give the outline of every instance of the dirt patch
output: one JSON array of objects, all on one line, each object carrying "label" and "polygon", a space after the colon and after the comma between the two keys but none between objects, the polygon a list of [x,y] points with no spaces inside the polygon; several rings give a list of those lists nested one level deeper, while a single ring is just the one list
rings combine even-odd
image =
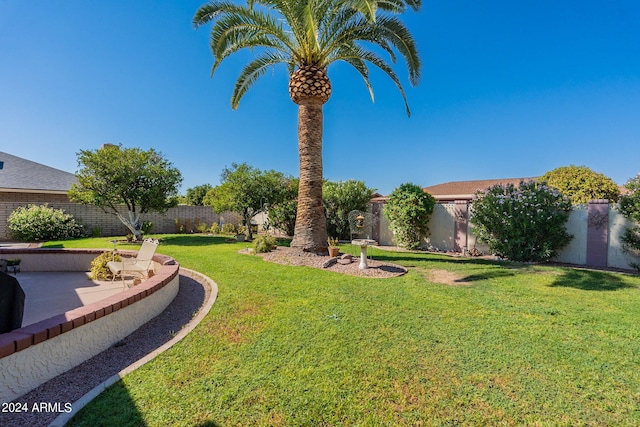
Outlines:
[{"label": "dirt patch", "polygon": [[[354,257],[353,262],[346,264],[335,263],[325,269],[323,266],[330,258],[329,256],[321,256],[300,251],[299,249],[283,247],[277,247],[274,251],[264,254],[256,254],[266,261],[286,265],[312,267],[355,276],[359,276],[379,278],[386,278],[397,277],[406,273],[407,269],[399,265],[377,261],[374,259],[368,261],[369,268],[362,270],[358,268],[359,264],[359,257]],[[248,253],[244,249],[241,253]]]},{"label": "dirt patch", "polygon": [[426,273],[430,281],[434,283],[445,284],[449,286],[470,286],[473,284],[471,282],[463,280],[462,276],[457,273],[446,270],[441,270],[433,269],[431,270],[427,270]]}]

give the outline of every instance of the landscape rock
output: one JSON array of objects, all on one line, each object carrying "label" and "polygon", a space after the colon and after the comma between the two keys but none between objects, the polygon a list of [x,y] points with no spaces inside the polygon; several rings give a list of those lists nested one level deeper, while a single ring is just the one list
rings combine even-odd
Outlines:
[{"label": "landscape rock", "polygon": [[337,263],[339,259],[338,257],[332,257],[327,260],[322,264],[322,268],[328,268]]}]

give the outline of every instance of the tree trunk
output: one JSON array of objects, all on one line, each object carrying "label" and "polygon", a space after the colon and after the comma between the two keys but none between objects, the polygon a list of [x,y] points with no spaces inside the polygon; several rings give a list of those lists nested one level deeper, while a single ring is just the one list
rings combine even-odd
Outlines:
[{"label": "tree trunk", "polygon": [[245,212],[244,219],[246,227],[246,231],[245,235],[246,235],[248,241],[252,241],[253,240],[253,236],[251,228],[251,224],[252,214]]},{"label": "tree trunk", "polygon": [[310,252],[324,254],[328,252],[326,221],[322,200],[323,171],[322,166],[322,143],[323,123],[322,102],[312,99],[308,99],[299,105],[298,118],[298,141],[300,168],[298,203],[294,236],[291,246]]},{"label": "tree trunk", "polygon": [[129,230],[134,237],[134,240],[138,241],[142,240],[142,236],[140,230],[140,214],[128,211],[128,219],[126,218],[116,210],[114,209],[116,215],[120,220]]}]

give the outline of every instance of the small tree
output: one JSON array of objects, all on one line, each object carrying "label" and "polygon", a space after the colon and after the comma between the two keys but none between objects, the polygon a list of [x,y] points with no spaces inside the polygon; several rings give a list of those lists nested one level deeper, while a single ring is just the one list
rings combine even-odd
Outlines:
[{"label": "small tree", "polygon": [[[625,184],[625,188],[629,190],[629,193],[621,196],[619,202],[619,208],[621,213],[627,218],[633,221],[633,225],[625,229],[621,237],[625,248],[628,251],[640,252],[640,221],[640,173],[636,177],[632,178]],[[640,270],[640,265],[632,262],[631,266]]]},{"label": "small tree", "polygon": [[417,248],[428,232],[428,223],[436,202],[433,196],[423,191],[423,189],[417,185],[410,183],[406,183],[401,185],[392,192],[387,203],[384,208],[384,213],[390,222],[390,227],[399,246],[410,248]]},{"label": "small tree", "polygon": [[[82,150],[77,153],[80,169],[76,174],[78,182],[74,184],[69,192],[70,199],[75,202],[98,206],[105,212],[115,215],[130,231],[137,240],[141,238],[141,215],[148,212],[164,212],[177,204],[178,188],[182,181],[182,177],[179,171],[159,153],[152,149],[145,151],[138,148],[124,148],[120,145],[105,145],[96,151]],[[121,205],[126,205],[127,218],[118,210]]]},{"label": "small tree", "polygon": [[350,232],[348,216],[349,212],[355,210],[366,211],[369,202],[373,196],[375,189],[366,187],[365,182],[354,180],[335,182],[325,181],[323,188],[323,203],[325,208],[327,221],[327,231],[329,236],[336,236],[342,239],[346,239],[350,237]]},{"label": "small tree", "polygon": [[206,195],[213,187],[209,184],[203,184],[187,189],[185,200],[185,204],[192,206],[205,206],[203,201]]},{"label": "small tree", "polygon": [[283,189],[282,200],[268,203],[268,225],[280,230],[288,236],[293,236],[295,229],[295,225],[297,209],[298,185],[298,178],[288,178]]},{"label": "small tree", "polygon": [[611,202],[617,202],[620,192],[617,184],[610,178],[600,173],[595,172],[586,166],[579,166],[571,165],[557,168],[546,173],[539,180],[545,182],[551,187],[555,188],[560,191],[563,195],[569,198],[573,204],[585,204],[594,199],[607,199]]},{"label": "small tree", "polygon": [[215,212],[233,211],[241,213],[247,232],[247,236],[250,241],[253,237],[250,222],[252,217],[264,209],[266,203],[277,203],[281,201],[289,178],[280,172],[272,170],[262,171],[245,163],[239,164],[233,163],[231,168],[224,168],[221,177],[222,184],[210,190],[204,199],[204,203],[212,206]]},{"label": "small tree", "polygon": [[478,192],[472,206],[471,222],[478,238],[488,243],[490,250],[496,254],[514,261],[546,261],[554,257],[560,249],[568,244],[572,237],[567,232],[565,226],[572,208],[570,201],[557,190],[553,189],[542,183],[533,182],[521,182],[519,188],[511,184],[493,186],[483,192]]}]

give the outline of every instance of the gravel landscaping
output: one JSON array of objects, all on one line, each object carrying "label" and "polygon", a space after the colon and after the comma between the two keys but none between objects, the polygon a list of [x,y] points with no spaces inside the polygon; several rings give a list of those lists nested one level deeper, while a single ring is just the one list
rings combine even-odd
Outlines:
[{"label": "gravel landscaping", "polygon": [[61,410],[65,411],[66,405],[74,402],[107,379],[158,348],[173,338],[175,334],[188,324],[208,299],[211,290],[206,282],[200,278],[187,276],[181,272],[178,294],[169,306],[158,316],[110,348],[72,369],[52,379],[14,401],[29,410],[25,412],[0,413],[0,426],[27,427],[49,425],[60,413],[55,411],[38,412],[33,410],[34,404],[59,404]]}]

